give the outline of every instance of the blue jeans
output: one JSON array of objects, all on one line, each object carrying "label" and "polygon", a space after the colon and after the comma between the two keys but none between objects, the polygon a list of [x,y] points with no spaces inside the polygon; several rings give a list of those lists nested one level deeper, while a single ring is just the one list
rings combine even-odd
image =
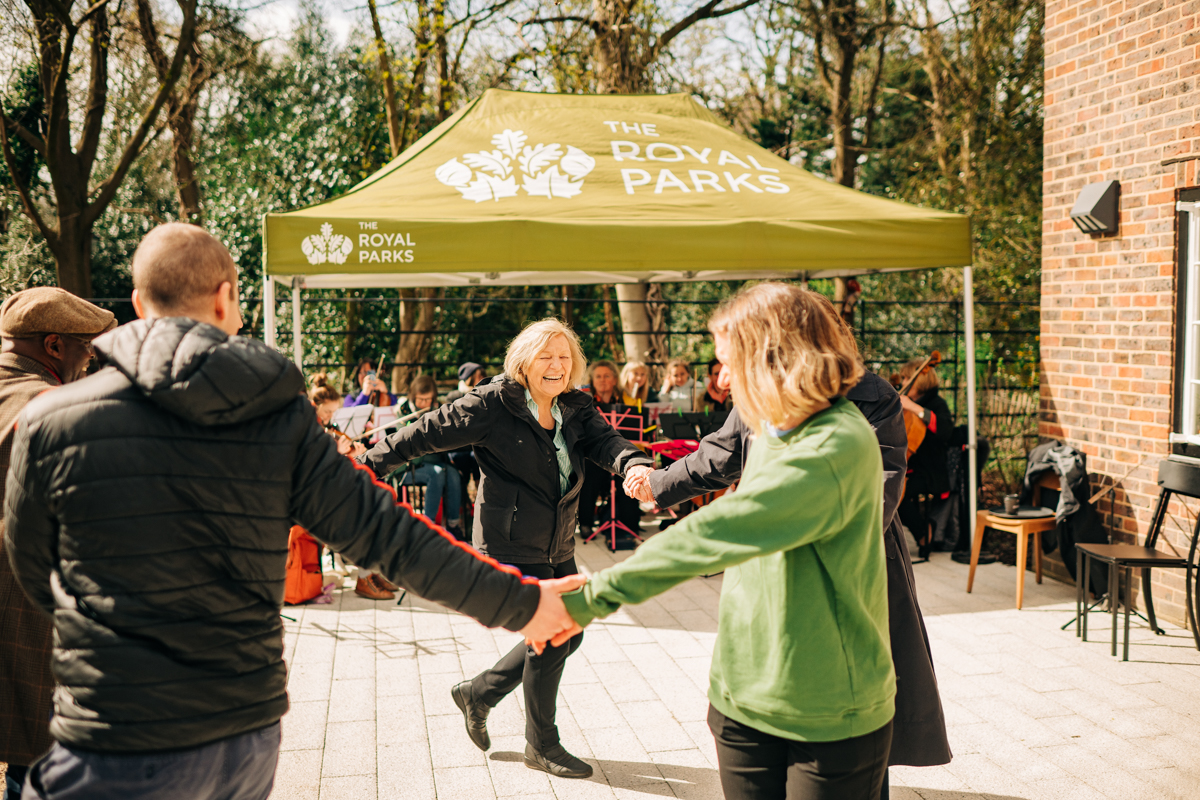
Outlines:
[{"label": "blue jeans", "polygon": [[178,751],[130,755],[109,754],[76,750],[55,742],[50,752],[29,768],[21,800],[265,800],[272,791],[280,744],[280,724],[276,723],[271,726],[197,747]]},{"label": "blue jeans", "polygon": [[444,497],[444,523],[448,525],[458,523],[461,515],[461,480],[457,470],[450,465],[424,463],[412,470],[405,472],[402,485],[422,485],[426,487],[425,493],[424,514],[432,520],[436,518],[439,507]]}]

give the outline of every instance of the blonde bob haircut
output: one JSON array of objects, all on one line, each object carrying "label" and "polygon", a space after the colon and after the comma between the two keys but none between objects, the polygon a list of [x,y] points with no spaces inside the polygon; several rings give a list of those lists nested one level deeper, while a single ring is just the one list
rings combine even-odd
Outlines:
[{"label": "blonde bob haircut", "polygon": [[587,365],[578,337],[572,329],[556,318],[547,318],[529,324],[509,343],[503,365],[505,374],[528,389],[527,373],[535,358],[547,347],[551,340],[560,335],[566,338],[570,350],[572,362],[567,391],[581,385],[585,377]]},{"label": "blonde bob haircut", "polygon": [[864,374],[857,346],[849,329],[824,296],[788,283],[768,282],[749,287],[721,306],[708,323],[711,331],[727,341],[732,393],[742,419],[760,433],[763,421],[779,426],[787,420],[807,417],[850,390]]}]

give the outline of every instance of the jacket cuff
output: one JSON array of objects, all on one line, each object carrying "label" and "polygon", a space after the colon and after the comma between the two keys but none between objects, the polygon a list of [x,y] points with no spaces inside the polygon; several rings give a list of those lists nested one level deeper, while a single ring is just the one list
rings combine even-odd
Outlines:
[{"label": "jacket cuff", "polygon": [[574,592],[563,594],[562,599],[570,616],[582,627],[586,626],[597,617],[591,608],[587,600],[585,592],[587,585]]},{"label": "jacket cuff", "polygon": [[541,594],[538,584],[526,584],[522,583],[518,589],[520,595],[517,602],[526,604],[524,608],[517,612],[500,626],[513,632],[518,632],[528,625],[535,615],[540,601]]}]

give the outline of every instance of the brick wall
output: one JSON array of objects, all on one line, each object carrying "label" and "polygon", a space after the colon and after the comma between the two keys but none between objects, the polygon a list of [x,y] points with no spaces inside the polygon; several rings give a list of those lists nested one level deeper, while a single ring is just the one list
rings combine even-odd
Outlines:
[{"label": "brick wall", "polygon": [[[1063,440],[1087,452],[1094,489],[1117,482],[1117,488],[1099,506],[1120,536],[1130,541],[1145,534],[1156,490],[1154,480],[1158,461],[1168,454],[1173,402],[1176,246],[1176,190],[1199,185],[1200,143],[1200,0],[1128,0],[1124,2],[1050,0],[1046,3],[1044,196],[1041,340],[1043,368],[1039,430],[1043,437]],[[1120,230],[1115,236],[1090,236],[1078,231],[1067,216],[1082,186],[1104,180],[1121,181]],[[1182,572],[1155,571],[1155,611],[1180,624],[1185,618]],[[1164,549],[1186,548],[1198,504],[1172,509]]]}]

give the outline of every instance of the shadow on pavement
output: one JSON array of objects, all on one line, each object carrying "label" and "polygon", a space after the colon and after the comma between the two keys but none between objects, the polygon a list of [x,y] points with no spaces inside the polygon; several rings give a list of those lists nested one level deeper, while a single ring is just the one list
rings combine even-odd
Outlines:
[{"label": "shadow on pavement", "polygon": [[[711,768],[700,768],[650,762],[635,762],[589,759],[584,759],[599,768],[589,781],[608,785],[613,788],[637,792],[652,796],[677,797],[672,785],[679,788],[689,785],[719,787],[718,771]],[[489,758],[494,761],[511,762],[523,762],[523,754],[510,751],[498,751],[490,754]]]}]

